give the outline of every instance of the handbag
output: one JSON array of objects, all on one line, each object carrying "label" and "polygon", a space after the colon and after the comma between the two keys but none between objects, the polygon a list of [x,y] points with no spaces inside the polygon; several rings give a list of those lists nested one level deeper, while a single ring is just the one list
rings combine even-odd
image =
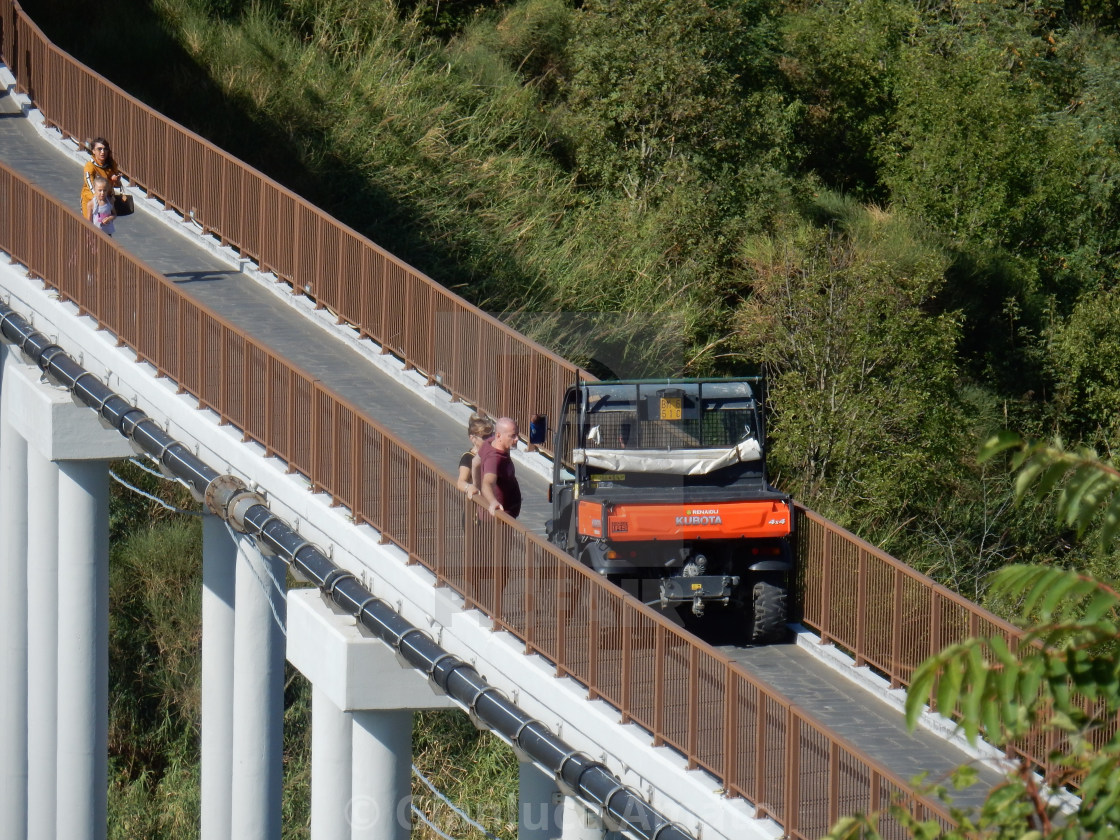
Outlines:
[{"label": "handbag", "polygon": [[114,203],[115,213],[117,217],[130,215],[135,212],[133,195],[126,192],[122,188],[120,193],[114,195]]}]

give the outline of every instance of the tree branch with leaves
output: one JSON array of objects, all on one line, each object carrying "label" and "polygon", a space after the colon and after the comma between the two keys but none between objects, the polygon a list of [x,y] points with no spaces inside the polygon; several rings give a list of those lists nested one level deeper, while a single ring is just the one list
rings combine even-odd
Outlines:
[{"label": "tree branch with leaves", "polygon": [[[879,838],[881,817],[886,816],[917,838],[1037,838],[1041,840],[1120,837],[1120,646],[1120,594],[1112,584],[1077,571],[1041,565],[1012,565],[994,574],[991,595],[1017,605],[1024,634],[1020,639],[975,638],[950,646],[924,662],[914,673],[906,703],[907,723],[913,728],[930,700],[941,714],[953,717],[973,745],[981,738],[1011,751],[1030,734],[1033,743],[1052,744],[1048,752],[1032,761],[1021,759],[976,811],[952,810],[958,825],[950,829],[914,818],[900,802],[877,814],[849,816],[833,827],[830,838]],[[993,436],[980,451],[982,462],[1010,453],[1011,468],[1017,471],[1016,500],[1037,503],[1053,498],[1060,521],[1081,535],[1099,527],[1101,551],[1109,551],[1120,527],[1120,470],[1089,448],[1068,451],[1059,443],[1029,442],[1010,432]],[[965,767],[952,777],[954,787],[976,782],[976,770]],[[943,786],[930,791],[951,804],[952,794]]]}]

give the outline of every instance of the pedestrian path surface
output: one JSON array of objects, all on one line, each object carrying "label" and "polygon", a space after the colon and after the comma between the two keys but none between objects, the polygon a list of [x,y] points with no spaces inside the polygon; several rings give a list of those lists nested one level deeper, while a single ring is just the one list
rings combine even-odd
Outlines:
[{"label": "pedestrian path surface", "polygon": [[[201,232],[197,226],[147,201],[137,201],[137,213],[117,221],[114,240],[178,286],[186,294],[212,308],[246,334],[268,346],[327,385],[451,475],[467,445],[465,422],[468,410],[410,388],[376,361],[377,350],[367,341],[361,343],[293,299],[286,287],[271,282]],[[946,740],[925,731],[908,732],[898,708],[813,653],[815,643],[804,633],[798,643],[748,649],[723,649],[751,673],[907,780],[926,770],[932,780],[970,759],[969,755]],[[71,143],[51,135],[26,116],[10,88],[0,97],[0,161],[78,211],[82,164],[88,158]],[[525,501],[520,521],[541,535],[549,512],[544,469],[529,456],[518,459],[518,475]],[[985,785],[994,784],[1000,777],[992,770],[983,770]],[[977,802],[982,793],[957,795],[957,802]]]},{"label": "pedestrian path surface", "polygon": [[[378,351],[369,341],[361,342],[316,324],[291,298],[288,287],[270,283],[233,255],[201,236],[200,228],[168,211],[152,212],[147,201],[137,201],[137,213],[117,220],[114,241],[177,285],[181,291],[219,313],[245,334],[270,347],[342,396],[453,476],[460,456],[468,447],[465,418],[469,413],[464,407],[459,420],[403,386],[368,357]],[[82,167],[88,158],[70,143],[53,143],[43,137],[10,94],[0,97],[0,160],[52,195],[79,211]],[[541,534],[549,511],[544,480],[523,463],[517,473],[525,495],[521,521]]]}]

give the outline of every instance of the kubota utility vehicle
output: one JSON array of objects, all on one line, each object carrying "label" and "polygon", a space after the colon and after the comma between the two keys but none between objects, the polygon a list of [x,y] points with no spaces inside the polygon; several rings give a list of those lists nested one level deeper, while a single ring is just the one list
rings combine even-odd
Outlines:
[{"label": "kubota utility vehicle", "polygon": [[732,380],[686,380],[583,382],[567,389],[557,423],[548,539],[587,565],[645,598],[657,591],[650,603],[677,607],[682,622],[698,632],[736,643],[768,643],[786,635],[788,579],[792,566],[791,533],[794,516],[791,499],[768,484],[765,468],[765,427],[759,378]]}]

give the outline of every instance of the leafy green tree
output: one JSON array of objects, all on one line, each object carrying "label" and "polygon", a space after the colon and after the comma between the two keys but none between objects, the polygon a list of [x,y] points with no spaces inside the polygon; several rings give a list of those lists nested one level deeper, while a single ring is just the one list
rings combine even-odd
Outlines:
[{"label": "leafy green tree", "polygon": [[1051,221],[1060,221],[1078,197],[1069,186],[1075,169],[1067,153],[1071,144],[1062,134],[1069,129],[1068,121],[1051,117],[1064,105],[1041,80],[1040,59],[1026,58],[1054,51],[1044,37],[1034,34],[1030,16],[1002,19],[993,32],[984,10],[994,4],[980,4],[978,11],[966,11],[959,22],[927,26],[915,43],[902,52],[895,68],[892,90],[897,101],[893,131],[877,149],[893,200],[902,203],[952,239],[990,247],[1031,245],[1047,235]]},{"label": "leafy green tree", "polygon": [[[985,802],[975,813],[954,809],[957,825],[950,829],[914,818],[905,807],[893,805],[886,812],[914,838],[1037,838],[1041,840],[1120,837],[1120,647],[1120,593],[1114,585],[1088,575],[1056,567],[1015,565],[998,572],[991,591],[995,596],[1017,604],[1027,629],[1015,648],[1000,636],[954,644],[923,663],[915,672],[907,697],[907,718],[912,727],[932,696],[941,714],[956,715],[963,733],[974,743],[982,736],[998,746],[1009,746],[1036,732],[1032,742],[1056,745],[1042,759],[1051,766],[1047,788],[1029,763],[1022,762],[989,792]],[[1016,435],[1005,433],[991,438],[980,453],[985,460],[1012,449],[1018,497],[1037,501],[1055,495],[1059,519],[1081,535],[1097,527],[1101,551],[1110,551],[1120,530],[1120,472],[1111,461],[1103,461],[1092,450],[1067,451],[1059,445],[1026,442]],[[848,817],[832,828],[831,838],[879,837],[879,814]],[[974,781],[975,773],[964,767],[953,780],[957,787]],[[1054,791],[1073,786],[1078,798],[1055,796]],[[934,789],[951,804],[951,795],[943,788]]]},{"label": "leafy green tree", "polygon": [[782,104],[767,93],[766,81],[774,76],[778,43],[769,0],[636,0],[624,3],[611,0],[590,0],[582,5],[571,43],[565,124],[572,139],[578,175],[586,182],[643,201],[657,198],[693,169],[717,180],[735,179],[747,160],[775,162],[788,147]]},{"label": "leafy green tree", "polygon": [[802,13],[787,12],[781,19],[785,50],[778,64],[791,93],[803,104],[795,134],[806,150],[805,165],[832,188],[869,201],[887,201],[876,153],[882,135],[890,130],[894,106],[891,88],[895,82],[899,52],[918,26],[919,16],[914,4],[905,0],[863,0],[859,2],[809,3]]},{"label": "leafy green tree", "polygon": [[[1060,92],[1066,108],[1047,117],[1054,122],[1067,124],[1066,135],[1073,143],[1066,153],[1075,155],[1076,167],[1069,185],[1080,195],[1078,202],[1068,208],[1076,212],[1064,218],[1051,219],[1057,234],[1047,268],[1055,275],[1055,288],[1096,291],[1116,284],[1120,278],[1120,124],[1116,119],[1115,103],[1120,99],[1120,39],[1115,31],[1108,35],[1091,27],[1071,30],[1057,42],[1054,64],[1060,67],[1064,80]],[[1051,173],[1040,172],[1043,178]]]},{"label": "leafy green tree", "polygon": [[760,362],[767,377],[772,415],[772,464],[784,486],[825,514],[884,541],[919,510],[944,494],[963,424],[957,398],[954,350],[959,333],[955,313],[939,313],[933,304],[944,280],[945,255],[922,242],[904,218],[833,197],[828,205],[823,198],[817,212],[831,217],[826,225],[794,219],[780,233],[748,239],[740,254],[750,277],[749,291],[739,306],[735,321],[737,349]]},{"label": "leafy green tree", "polygon": [[1115,28],[1120,22],[1120,6],[1111,0],[1067,0],[1062,4],[1063,9],[1075,23],[1094,23],[1103,27],[1108,26]]},{"label": "leafy green tree", "polygon": [[[1015,6],[997,2],[931,6],[898,49],[889,73],[892,105],[884,135],[875,147],[880,175],[895,205],[918,217],[955,252],[945,291],[946,304],[962,311],[964,367],[1011,399],[1036,398],[1054,385],[1075,394],[1085,388],[1065,380],[1062,359],[1051,358],[1056,348],[1065,356],[1092,353],[1090,334],[1063,328],[1078,301],[1117,284],[1118,149],[1112,105],[1120,91],[1116,39],[1087,29],[1060,29],[1053,3],[1029,1]],[[1101,424],[1099,413],[1087,419],[1082,411],[1066,412],[1068,401],[1051,415],[1071,437],[1085,437]],[[1065,344],[1048,343],[1047,334],[1062,331]]]},{"label": "leafy green tree", "polygon": [[1117,412],[1120,399],[1120,286],[1111,289],[1088,293],[1078,303],[1069,317],[1057,323],[1050,331],[1048,362],[1051,376],[1056,385],[1055,401],[1058,414],[1072,434],[1098,435],[1115,441],[1120,433],[1120,417]]}]

